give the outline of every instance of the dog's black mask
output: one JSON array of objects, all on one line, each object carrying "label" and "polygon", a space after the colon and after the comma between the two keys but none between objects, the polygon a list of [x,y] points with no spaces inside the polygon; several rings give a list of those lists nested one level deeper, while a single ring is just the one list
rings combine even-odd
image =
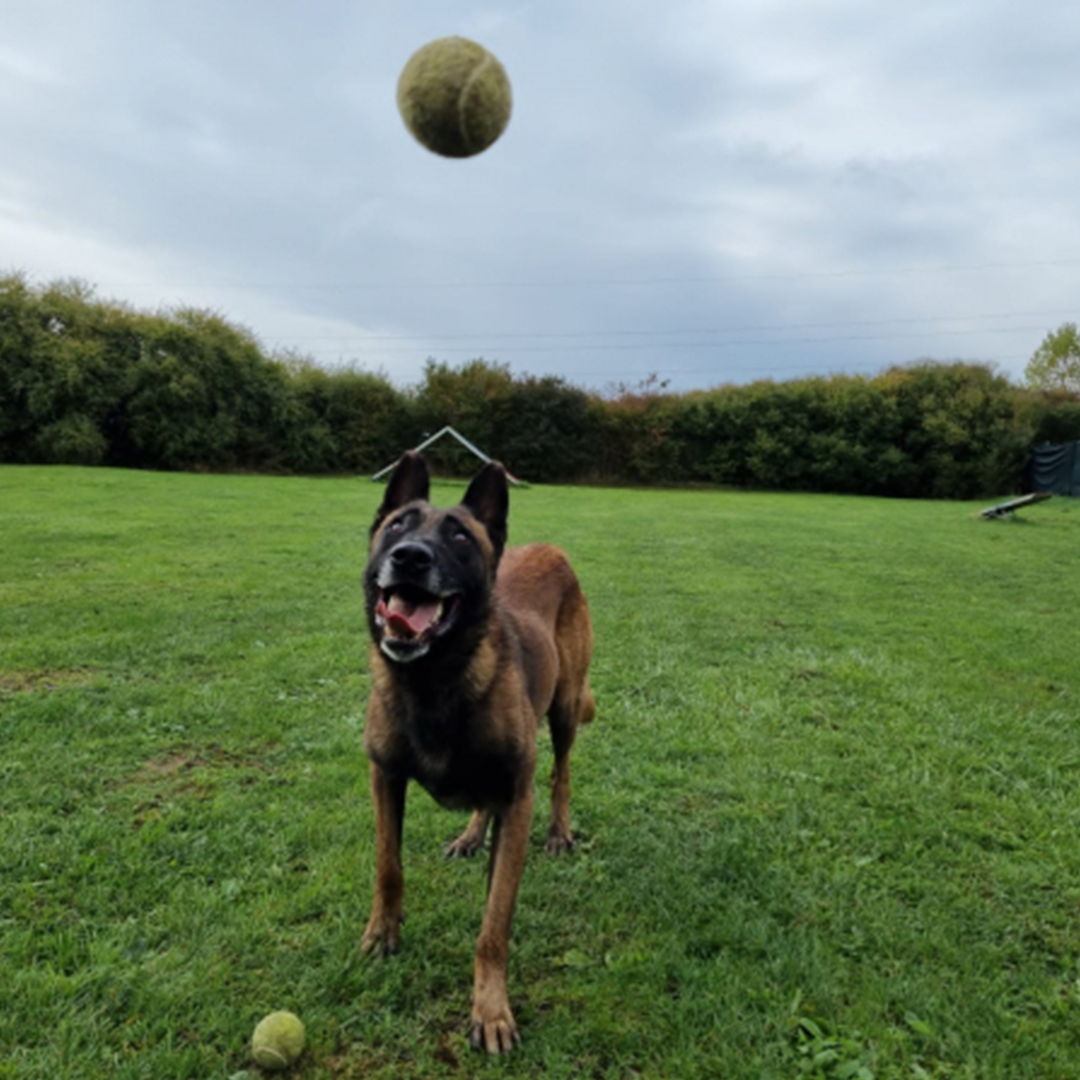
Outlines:
[{"label": "dog's black mask", "polygon": [[370,633],[384,656],[396,664],[411,664],[426,658],[463,659],[471,652],[490,611],[490,596],[507,532],[508,494],[505,470],[495,462],[488,465],[474,478],[459,506],[440,511],[428,503],[430,483],[426,462],[411,451],[396,466],[373,524],[370,556],[363,579]]}]

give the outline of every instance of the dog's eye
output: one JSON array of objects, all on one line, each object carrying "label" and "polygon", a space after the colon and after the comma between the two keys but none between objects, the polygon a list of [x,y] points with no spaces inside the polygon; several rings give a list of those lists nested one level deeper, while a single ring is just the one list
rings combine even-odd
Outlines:
[{"label": "dog's eye", "polygon": [[399,532],[403,530],[405,526],[404,518],[398,518],[387,524],[387,532]]},{"label": "dog's eye", "polygon": [[454,543],[467,543],[471,542],[471,537],[466,529],[459,527],[453,531],[451,538]]}]

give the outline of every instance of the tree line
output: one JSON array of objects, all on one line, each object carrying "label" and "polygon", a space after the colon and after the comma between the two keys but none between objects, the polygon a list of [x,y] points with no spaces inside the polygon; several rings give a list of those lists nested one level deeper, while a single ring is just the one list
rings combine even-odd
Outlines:
[{"label": "tree line", "polygon": [[[535,482],[688,483],[912,497],[972,498],[1018,490],[1032,442],[1080,439],[1080,395],[1065,387],[1043,391],[1018,387],[986,365],[927,361],[896,367],[872,377],[837,375],[667,394],[653,382],[603,395],[588,391],[557,377],[513,375],[506,366],[478,359],[457,367],[430,360],[418,385],[400,389],[382,375],[354,368],[323,369],[301,356],[267,355],[253,335],[216,313],[192,309],[146,312],[98,299],[91,288],[75,280],[34,287],[20,274],[0,278],[0,462],[54,463],[176,470],[248,470],[314,474],[371,473],[449,423],[518,475]],[[439,470],[467,473],[475,465],[456,444],[444,441],[431,450]]]}]

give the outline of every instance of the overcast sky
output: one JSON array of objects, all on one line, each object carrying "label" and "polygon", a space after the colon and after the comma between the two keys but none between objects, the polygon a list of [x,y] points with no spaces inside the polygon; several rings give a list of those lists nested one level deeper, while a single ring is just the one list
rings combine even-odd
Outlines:
[{"label": "overcast sky", "polygon": [[[146,309],[178,305],[208,307],[249,328],[269,350],[295,350],[329,366],[351,362],[413,384],[429,356],[456,364],[480,355],[523,374],[556,374],[598,390],[657,374],[678,389],[842,371],[872,373],[916,358],[990,360],[1016,378],[1048,330],[1080,317],[1080,5],[1074,0],[664,0],[544,0],[536,2],[201,0],[154,4],[143,0],[0,0],[0,271],[23,271],[35,282],[82,277],[103,296]],[[505,136],[473,160],[443,160],[414,143],[395,110],[396,77],[416,47],[450,33],[476,38],[502,59],[514,87],[514,113]]]}]

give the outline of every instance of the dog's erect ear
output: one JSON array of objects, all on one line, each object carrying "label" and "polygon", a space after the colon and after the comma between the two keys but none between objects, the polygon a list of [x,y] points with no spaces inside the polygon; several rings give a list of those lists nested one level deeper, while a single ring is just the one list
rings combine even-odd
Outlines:
[{"label": "dog's erect ear", "polygon": [[506,543],[509,500],[506,470],[498,462],[490,462],[472,480],[461,503],[485,528],[495,548],[496,557],[500,556]]},{"label": "dog's erect ear", "polygon": [[371,529],[373,535],[388,515],[409,502],[428,499],[430,487],[429,471],[424,458],[415,451],[407,451],[398,462],[387,484],[383,500],[375,516]]}]

